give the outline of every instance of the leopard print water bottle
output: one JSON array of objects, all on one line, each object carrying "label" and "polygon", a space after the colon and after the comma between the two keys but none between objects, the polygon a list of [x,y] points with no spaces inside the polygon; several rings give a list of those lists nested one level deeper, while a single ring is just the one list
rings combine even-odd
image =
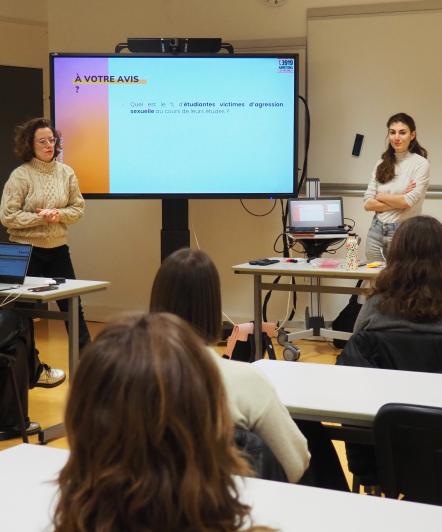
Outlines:
[{"label": "leopard print water bottle", "polygon": [[345,245],[346,251],[346,260],[345,265],[347,270],[353,270],[351,271],[357,270],[358,266],[358,238],[356,234],[351,231],[348,235],[347,240]]}]

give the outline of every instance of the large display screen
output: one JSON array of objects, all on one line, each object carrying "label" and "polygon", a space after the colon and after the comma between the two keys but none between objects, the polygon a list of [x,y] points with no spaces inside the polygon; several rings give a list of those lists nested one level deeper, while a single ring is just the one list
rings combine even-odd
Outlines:
[{"label": "large display screen", "polygon": [[62,161],[74,168],[82,191],[88,197],[257,197],[286,197],[295,194],[297,181],[297,117],[298,60],[296,55],[237,55],[183,56],[124,54],[51,54],[51,95],[52,117],[63,138]]}]

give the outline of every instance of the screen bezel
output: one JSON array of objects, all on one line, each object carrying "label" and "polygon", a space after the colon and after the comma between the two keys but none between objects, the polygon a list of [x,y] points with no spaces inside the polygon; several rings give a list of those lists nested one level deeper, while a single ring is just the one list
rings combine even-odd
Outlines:
[{"label": "screen bezel", "polygon": [[[320,229],[330,227],[344,227],[344,222],[343,201],[342,197],[334,196],[320,196],[315,198],[307,198],[303,197],[291,198],[288,203],[289,215],[289,219],[287,224],[287,228],[288,232],[301,232],[315,228]],[[293,224],[292,213],[292,203],[302,203],[315,202],[320,201],[324,202],[331,201],[335,201],[339,202],[340,207],[341,223],[337,226],[330,226],[320,225],[316,226],[312,225],[306,226],[296,226]]]},{"label": "screen bezel", "polygon": [[233,199],[237,198],[254,199],[292,198],[297,196],[298,176],[298,150],[299,142],[298,105],[299,83],[299,54],[290,53],[268,54],[264,53],[242,54],[149,54],[131,53],[127,54],[103,53],[62,53],[54,52],[49,54],[50,62],[50,106],[51,118],[56,128],[54,84],[54,60],[61,57],[80,58],[86,57],[117,58],[161,58],[167,60],[167,58],[215,58],[221,60],[228,60],[234,58],[289,58],[294,60],[295,77],[294,90],[294,130],[293,165],[293,177],[292,190],[285,193],[272,193],[272,191],[261,193],[154,193],[83,193],[84,198],[89,199],[165,199],[169,198],[196,199]]}]

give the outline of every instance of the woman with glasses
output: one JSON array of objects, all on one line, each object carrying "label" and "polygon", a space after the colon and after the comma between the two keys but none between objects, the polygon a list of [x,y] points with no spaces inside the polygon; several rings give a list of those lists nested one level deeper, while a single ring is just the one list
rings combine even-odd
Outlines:
[{"label": "woman with glasses", "polygon": [[[18,126],[15,132],[15,154],[22,161],[21,165],[12,172],[4,188],[0,208],[0,219],[10,235],[10,241],[32,245],[33,249],[27,275],[39,277],[58,277],[74,279],[75,275],[67,243],[67,226],[79,220],[84,213],[84,202],[74,170],[56,159],[61,150],[61,139],[59,133],[47,118],[34,118]],[[42,386],[50,387],[58,384],[64,380],[64,374],[60,370],[48,369],[42,373]],[[90,337],[80,304],[79,321],[79,337],[80,349],[89,342]],[[67,311],[68,305],[67,300],[57,300],[60,310]]]}]

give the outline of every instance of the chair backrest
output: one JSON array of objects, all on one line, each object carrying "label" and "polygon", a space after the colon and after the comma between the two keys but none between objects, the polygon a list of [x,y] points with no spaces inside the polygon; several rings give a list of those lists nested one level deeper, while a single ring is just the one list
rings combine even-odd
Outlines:
[{"label": "chair backrest", "polygon": [[380,408],[374,420],[374,433],[376,457],[378,469],[378,476],[382,490],[387,496],[396,498],[402,493],[407,500],[442,505],[442,408],[396,403],[389,403]]},{"label": "chair backrest", "polygon": [[345,365],[414,371],[437,372],[442,374],[442,334],[427,333],[405,330],[386,330],[360,330],[351,337],[338,359],[337,364]]}]

